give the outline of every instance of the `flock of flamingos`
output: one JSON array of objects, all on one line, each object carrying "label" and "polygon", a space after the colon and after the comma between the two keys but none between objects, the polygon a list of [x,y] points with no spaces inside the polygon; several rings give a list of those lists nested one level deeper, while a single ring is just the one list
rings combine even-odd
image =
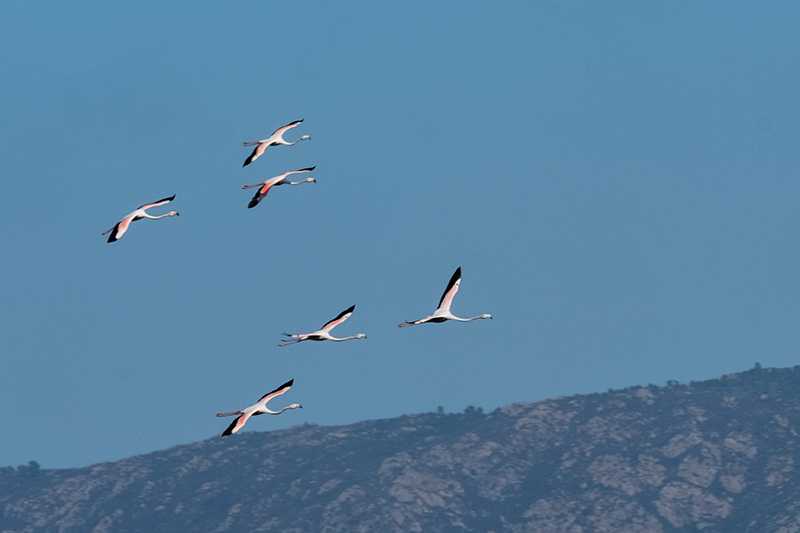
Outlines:
[{"label": "flock of flamingos", "polygon": [[[250,417],[265,414],[277,415],[289,409],[302,408],[300,404],[291,404],[278,411],[271,411],[266,404],[272,399],[287,392],[293,384],[291,380],[261,397],[257,403],[242,410],[226,413],[217,413],[216,417],[238,416],[220,436],[226,436],[235,433],[241,429]],[[458,291],[461,280],[461,270],[459,266],[452,276],[433,314],[419,320],[402,322],[398,327],[406,327],[426,323],[438,323],[450,320],[468,322],[479,319],[492,319],[490,313],[468,318],[457,317],[450,312],[452,301]],[[348,340],[366,338],[366,334],[360,333],[356,335],[339,338],[332,336],[331,331],[350,317],[355,309],[353,305],[325,324],[318,330],[310,333],[296,334],[282,334],[286,337],[278,346],[286,346],[299,343],[307,340],[318,341],[330,340],[339,342]],[[101,234],[109,234],[108,243],[115,242],[127,232],[131,223],[144,218],[155,220],[180,215],[176,210],[157,216],[152,216],[147,213],[148,209],[163,206],[174,200],[175,195],[148,204],[144,204],[118,222],[114,227]],[[282,185],[295,185],[312,182],[316,183],[316,179],[309,177],[301,181],[293,182],[286,180],[291,174],[312,172],[315,166],[287,172],[254,185],[245,185],[243,189],[257,188],[255,195],[248,204],[248,208],[253,208],[266,197],[272,187]],[[304,135],[294,142],[288,142],[283,139],[284,133],[304,121],[301,119],[279,128],[269,137],[259,141],[245,142],[243,146],[256,146],[242,166],[249,165],[263,154],[267,147],[281,145],[291,146],[302,140],[310,139],[309,135]]]}]

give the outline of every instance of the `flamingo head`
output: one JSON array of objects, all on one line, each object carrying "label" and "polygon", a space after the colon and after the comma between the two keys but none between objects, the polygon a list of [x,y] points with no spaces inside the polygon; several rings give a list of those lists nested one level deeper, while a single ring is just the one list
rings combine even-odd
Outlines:
[{"label": "flamingo head", "polygon": [[492,319],[492,316],[489,314],[483,314],[479,317],[483,319],[489,318],[487,319]]},{"label": "flamingo head", "polygon": [[309,140],[310,138],[310,136],[308,135],[302,135],[299,140]]},{"label": "flamingo head", "polygon": [[366,334],[360,333],[355,336],[356,339],[365,338],[365,339],[367,338]]},{"label": "flamingo head", "polygon": [[179,216],[179,213],[176,211],[170,211],[168,214],[168,216]]},{"label": "flamingo head", "polygon": [[295,403],[293,404],[289,404],[291,405],[287,406],[287,409],[292,409],[301,408],[302,410],[302,405]]}]

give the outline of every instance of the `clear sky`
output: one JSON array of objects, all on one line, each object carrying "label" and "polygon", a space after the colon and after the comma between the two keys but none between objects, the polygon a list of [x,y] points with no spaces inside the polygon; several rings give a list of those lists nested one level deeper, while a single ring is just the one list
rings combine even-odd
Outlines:
[{"label": "clear sky", "polygon": [[[798,227],[800,220],[800,46],[799,3],[529,1],[507,2],[246,2],[36,2],[8,0],[0,3],[0,263],[0,467],[36,461],[47,468],[84,466],[212,437],[231,422],[214,414],[243,408],[292,377],[296,385],[271,407],[300,402],[305,409],[250,420],[245,430],[267,431],[304,423],[334,425],[438,409],[454,412],[636,385],[706,379],[752,367],[800,364],[800,301]],[[495,319],[397,328],[397,323],[429,315],[457,266],[464,276],[452,309],[460,317],[491,313]],[[311,332],[354,303],[355,313],[335,334],[367,333],[367,340],[277,347],[282,332]],[[245,208],[253,193],[240,187],[314,164],[317,183],[274,189],[256,209]],[[178,210],[181,217],[139,221],[115,244],[100,235],[137,206],[175,194],[175,201],[150,213]],[[246,169],[243,142],[265,138],[279,126],[303,118],[285,138],[312,137],[294,147],[274,147]]]}]

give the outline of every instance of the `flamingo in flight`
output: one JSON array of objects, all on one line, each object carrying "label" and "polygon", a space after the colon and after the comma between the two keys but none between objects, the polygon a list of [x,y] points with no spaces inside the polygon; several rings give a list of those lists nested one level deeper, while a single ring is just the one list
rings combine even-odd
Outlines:
[{"label": "flamingo in flight", "polygon": [[171,197],[162,199],[152,203],[142,205],[133,212],[127,215],[112,228],[102,233],[104,235],[111,233],[107,242],[111,243],[121,238],[130,226],[131,222],[145,218],[156,220],[162,218],[180,215],[176,210],[159,216],[152,216],[146,213],[147,209],[164,205],[172,201],[175,197],[175,194]]},{"label": "flamingo in flight", "polygon": [[274,177],[260,183],[252,185],[247,185],[243,186],[243,189],[249,189],[258,187],[259,189],[249,203],[247,208],[253,208],[264,198],[273,186],[286,185],[296,185],[309,182],[317,183],[315,179],[310,177],[297,182],[291,182],[286,179],[289,175],[297,173],[303,173],[315,170],[315,166],[294,171],[290,171]]},{"label": "flamingo in flight", "polygon": [[301,119],[286,125],[276,130],[269,138],[258,141],[250,142],[244,142],[242,146],[256,146],[251,155],[245,160],[243,167],[248,165],[254,161],[264,153],[265,149],[269,146],[284,145],[291,146],[302,140],[310,139],[310,136],[306,135],[301,136],[297,141],[291,143],[283,140],[283,134],[290,129],[300,124],[305,119]]},{"label": "flamingo in flight", "polygon": [[226,436],[235,433],[241,429],[250,417],[265,414],[277,415],[289,409],[302,408],[300,404],[295,403],[289,405],[278,411],[273,411],[265,406],[271,399],[283,394],[289,390],[293,383],[293,379],[261,397],[257,403],[243,410],[227,413],[217,413],[217,417],[235,416],[239,415],[220,436]]},{"label": "flamingo in flight", "polygon": [[461,280],[461,268],[458,267],[449,282],[441,298],[438,306],[433,314],[422,319],[410,322],[407,321],[398,325],[400,327],[405,327],[430,322],[436,323],[451,320],[463,322],[467,322],[479,319],[492,319],[491,314],[484,314],[470,318],[461,318],[454,315],[450,312],[452,301],[459,288]]},{"label": "flamingo in flight", "polygon": [[318,341],[329,340],[338,342],[353,339],[366,338],[366,335],[362,333],[352,336],[341,338],[335,338],[330,334],[331,330],[349,318],[354,310],[355,304],[341,313],[335,318],[326,323],[320,330],[311,333],[303,334],[292,334],[284,333],[283,335],[290,338],[282,340],[281,347],[286,346],[308,340]]}]

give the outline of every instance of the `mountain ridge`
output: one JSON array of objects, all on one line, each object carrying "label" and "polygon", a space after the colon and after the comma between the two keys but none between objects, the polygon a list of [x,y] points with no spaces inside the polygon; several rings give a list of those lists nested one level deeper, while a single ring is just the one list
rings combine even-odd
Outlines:
[{"label": "mountain ridge", "polygon": [[554,398],[534,403],[514,403],[485,414],[473,408],[459,414],[426,413],[338,426],[303,425],[270,432],[245,431],[230,437],[209,439],[115,461],[74,469],[50,470],[27,467],[0,470],[0,532],[77,531],[438,531],[581,532],[592,531],[800,531],[800,487],[795,470],[800,419],[800,366],[784,369],[756,368],[706,381],[630,387],[607,392]]}]

